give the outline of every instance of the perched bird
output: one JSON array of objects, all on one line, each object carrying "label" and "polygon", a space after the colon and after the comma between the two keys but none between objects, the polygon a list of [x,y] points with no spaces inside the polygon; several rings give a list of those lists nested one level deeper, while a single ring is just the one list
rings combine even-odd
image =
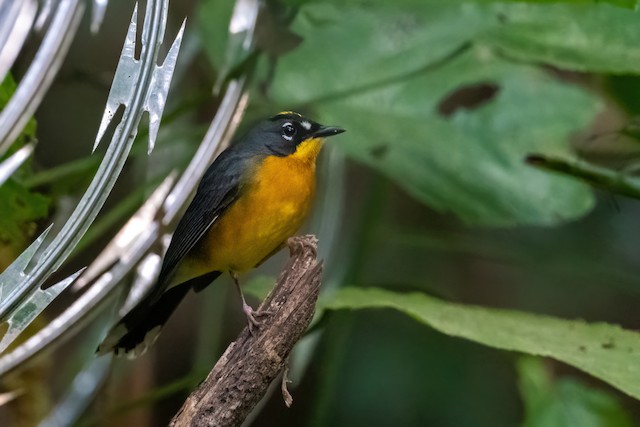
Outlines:
[{"label": "perched bird", "polygon": [[316,182],[315,172],[317,156],[323,146],[324,138],[345,132],[341,128],[323,126],[294,112],[283,112],[258,124],[243,137],[220,154],[207,170],[192,201],[177,226],[163,261],[158,281],[148,294],[117,324],[113,327],[97,350],[99,354],[124,353],[134,357],[145,351],[156,339],[162,327],[190,289],[199,292],[225,271],[231,275],[240,293],[244,310],[251,330],[260,324],[257,315],[246,302],[239,285],[237,274],[256,267],[283,247],[289,237],[293,236],[303,223],[310,209]]}]

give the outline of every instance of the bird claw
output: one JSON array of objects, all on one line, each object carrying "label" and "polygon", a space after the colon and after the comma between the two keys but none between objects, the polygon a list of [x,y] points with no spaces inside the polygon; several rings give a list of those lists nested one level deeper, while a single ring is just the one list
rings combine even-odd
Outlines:
[{"label": "bird claw", "polygon": [[265,322],[267,317],[273,313],[271,310],[253,310],[253,308],[247,304],[243,302],[243,310],[247,318],[249,330],[252,335],[255,335],[255,330],[260,328]]}]

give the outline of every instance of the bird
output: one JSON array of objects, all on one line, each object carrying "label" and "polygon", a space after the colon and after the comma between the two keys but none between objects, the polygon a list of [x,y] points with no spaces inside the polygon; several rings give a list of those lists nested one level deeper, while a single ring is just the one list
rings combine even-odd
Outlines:
[{"label": "bird", "polygon": [[199,184],[194,197],[177,225],[163,260],[156,283],[134,308],[112,327],[96,350],[98,355],[113,353],[133,358],[143,354],[156,340],[162,328],[181,301],[191,289],[199,293],[222,274],[229,273],[239,292],[251,333],[261,325],[260,317],[265,314],[253,310],[247,303],[241,290],[238,275],[254,268],[283,248],[288,238],[294,235],[303,224],[310,211],[316,186],[316,161],[326,138],[345,132],[343,128],[322,125],[295,112],[285,111],[261,121],[219,155],[208,168]]}]

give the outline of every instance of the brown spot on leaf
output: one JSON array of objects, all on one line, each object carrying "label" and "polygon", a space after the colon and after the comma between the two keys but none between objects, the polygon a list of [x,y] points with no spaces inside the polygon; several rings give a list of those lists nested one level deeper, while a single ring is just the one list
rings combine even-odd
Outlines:
[{"label": "brown spot on leaf", "polygon": [[464,86],[455,90],[443,98],[438,105],[438,111],[441,116],[448,118],[460,109],[473,110],[492,100],[497,94],[500,88],[494,83],[487,82]]}]

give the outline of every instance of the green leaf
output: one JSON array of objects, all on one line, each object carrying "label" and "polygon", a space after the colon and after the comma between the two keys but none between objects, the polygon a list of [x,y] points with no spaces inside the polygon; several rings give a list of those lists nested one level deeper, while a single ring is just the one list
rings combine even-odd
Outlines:
[{"label": "green leaf", "polygon": [[[494,58],[485,59],[487,52],[474,50],[433,72],[378,90],[320,106],[319,114],[325,122],[340,124],[351,132],[344,137],[341,145],[351,156],[376,168],[394,180],[416,198],[441,211],[451,211],[468,223],[487,225],[537,224],[542,225],[552,224],[583,215],[593,207],[593,199],[589,188],[574,180],[536,170],[523,163],[528,154],[536,152],[569,154],[568,137],[589,122],[597,111],[597,101],[580,89],[557,82],[535,69],[510,64]],[[493,99],[470,110],[461,108],[447,117],[441,111],[446,102],[462,90],[487,90],[483,88],[497,91]]]},{"label": "green leaf", "polygon": [[525,407],[525,420],[522,427],[562,427],[569,426],[592,427],[629,427],[633,425],[630,418],[616,399],[610,394],[603,391],[589,387],[575,380],[568,378],[561,378],[555,381],[540,359],[531,357],[523,357],[518,362],[519,384]]},{"label": "green leaf", "polygon": [[0,244],[6,244],[15,249],[20,249],[28,242],[28,238],[32,235],[35,230],[35,226],[34,221],[47,215],[49,203],[49,199],[41,194],[29,192],[25,187],[10,179],[0,187],[0,226]]},{"label": "green leaf", "polygon": [[486,225],[536,224],[549,225],[581,216],[593,207],[593,199],[588,186],[571,179],[534,170],[523,161],[532,152],[569,154],[568,137],[592,120],[600,105],[598,99],[581,88],[555,80],[538,68],[510,62],[486,47],[469,47],[467,41],[499,20],[491,8],[471,5],[426,5],[412,14],[399,11],[346,9],[340,11],[324,4],[307,8],[293,28],[304,33],[305,40],[301,48],[281,60],[271,94],[284,108],[307,105],[321,122],[343,126],[349,132],[336,143],[354,158],[384,173],[416,198],[441,211],[453,212],[468,223]]},{"label": "green leaf", "polygon": [[269,94],[284,105],[301,104],[361,91],[386,83],[391,79],[397,80],[439,62],[448,57],[477,34],[489,29],[499,21],[487,8],[471,4],[464,7],[457,5],[437,4],[406,10],[398,8],[376,8],[338,7],[326,4],[308,5],[301,10],[291,29],[302,36],[304,41],[297,50],[281,59],[278,64],[276,78]]},{"label": "green leaf", "polygon": [[[8,153],[3,157],[6,157],[16,151],[27,143],[35,139],[36,133],[36,122],[32,117],[27,123],[19,136],[17,137]],[[0,84],[0,111],[2,111],[9,101],[17,88],[17,85],[11,74],[7,74],[4,80]],[[26,170],[23,166],[22,170]]]},{"label": "green leaf", "polygon": [[[0,257],[0,266],[9,264],[14,251],[19,253],[28,242],[29,238],[35,230],[35,221],[47,216],[50,199],[38,193],[29,191],[20,181],[31,174],[30,162],[28,160],[10,179],[0,186],[0,236],[0,250],[4,245],[10,248],[9,254]],[[21,147],[26,143],[35,139],[36,123],[34,119],[30,119],[23,131],[18,137],[10,150],[5,157]],[[17,86],[10,73],[0,85],[0,112],[9,101]]]},{"label": "green leaf", "polygon": [[4,108],[11,98],[17,87],[16,83],[11,74],[9,73],[5,78],[0,85],[0,107]]},{"label": "green leaf", "polygon": [[[640,73],[640,32],[636,30],[640,23],[640,14],[606,4],[579,1],[586,4],[536,4],[516,2],[404,2],[374,2],[366,8],[343,4],[311,3],[302,7],[291,29],[305,38],[301,49],[280,65],[278,70],[287,77],[276,79],[273,93],[277,96],[285,94],[292,100],[312,100],[334,93],[336,89],[350,90],[422,67],[445,57],[464,43],[474,43],[517,59],[535,63],[544,62],[561,68],[612,73]],[[619,1],[635,8],[636,1]],[[314,84],[324,81],[325,85]]]},{"label": "green leaf", "polygon": [[588,323],[577,320],[568,320],[516,311],[479,307],[448,302],[420,293],[402,294],[375,288],[345,288],[321,302],[321,308],[331,310],[379,308],[393,308],[447,335],[464,338],[490,347],[550,358],[566,363],[608,383],[635,398],[640,400],[640,364],[636,362],[640,356],[640,333],[625,330],[618,326],[604,323]]},{"label": "green leaf", "polygon": [[544,5],[522,4],[498,4],[492,7],[501,17],[502,25],[497,26],[478,39],[479,43],[486,43],[513,58],[526,61],[548,63],[560,68],[572,70],[608,73],[640,73],[640,14],[631,11],[604,4],[596,5],[570,5],[564,4]]}]

